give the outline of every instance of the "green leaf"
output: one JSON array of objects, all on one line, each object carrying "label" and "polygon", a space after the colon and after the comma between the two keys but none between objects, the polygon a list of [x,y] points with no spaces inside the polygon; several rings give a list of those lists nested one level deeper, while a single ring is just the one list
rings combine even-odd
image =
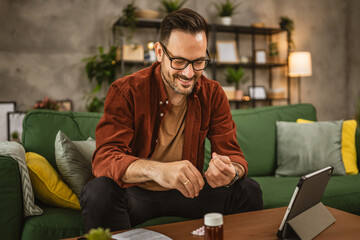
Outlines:
[{"label": "green leaf", "polygon": [[92,75],[91,73],[93,68],[93,64],[92,62],[88,62],[86,65],[86,68],[85,66],[87,76],[90,82],[92,81]]},{"label": "green leaf", "polygon": [[[91,102],[87,104],[86,107],[89,112],[100,112],[104,105],[104,101],[99,99],[99,98],[92,96],[91,98],[90,96],[88,100]],[[84,236],[88,239],[94,240],[99,239],[108,239],[110,240],[110,238],[94,238],[96,237],[94,236],[99,237],[98,234],[100,233],[95,233],[90,230],[89,234],[87,234]],[[105,229],[105,235],[107,231]],[[103,229],[102,230],[103,232]]]},{"label": "green leaf", "polygon": [[244,77],[245,73],[242,67],[240,67],[236,70],[232,68],[228,67],[227,70],[226,81],[229,83],[235,83],[236,85],[236,89],[239,89],[239,85],[240,83],[244,83],[249,80],[249,78],[248,76]]},{"label": "green leaf", "polygon": [[164,12],[169,13],[177,10],[181,8],[187,1],[187,0],[180,1],[178,0],[162,0],[161,3],[163,6],[163,11],[166,11]]},{"label": "green leaf", "polygon": [[239,79],[243,78],[244,74],[244,72],[242,68],[240,68],[238,69],[236,74]]},{"label": "green leaf", "polygon": [[233,2],[229,0],[225,0],[227,1],[224,3],[218,3],[220,4],[213,3],[215,6],[218,12],[218,15],[222,17],[228,16],[232,16],[237,8],[239,7],[240,3]]},{"label": "green leaf", "polygon": [[101,84],[97,84],[93,90],[92,92],[93,94],[96,93],[100,91],[102,87]]},{"label": "green leaf", "polygon": [[[85,69],[87,77],[91,83],[94,78],[97,84],[93,90],[92,89],[92,94],[99,92],[105,81],[109,85],[116,80],[116,65],[111,64],[113,61],[116,62],[116,46],[110,46],[109,50],[106,54],[103,47],[99,46],[98,49],[98,54],[92,57],[84,58],[85,63],[86,61]],[[87,110],[89,106],[92,110],[95,108],[97,100],[93,100],[93,96],[88,102],[91,100],[92,104],[86,104]]]},{"label": "green leaf", "polygon": [[98,49],[99,53],[102,54],[103,54],[104,50],[102,46],[99,46]]}]

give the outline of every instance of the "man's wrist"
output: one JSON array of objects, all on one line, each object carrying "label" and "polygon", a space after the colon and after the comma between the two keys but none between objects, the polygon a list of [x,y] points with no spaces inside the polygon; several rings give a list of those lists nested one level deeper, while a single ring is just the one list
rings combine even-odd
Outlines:
[{"label": "man's wrist", "polygon": [[238,171],[239,179],[243,178],[245,173],[245,168],[240,164],[236,162],[232,162],[233,165],[236,170]]},{"label": "man's wrist", "polygon": [[239,174],[237,169],[235,167],[235,175],[233,179],[231,180],[229,184],[225,185],[225,187],[229,187],[233,185],[239,178]]},{"label": "man's wrist", "polygon": [[233,164],[235,171],[235,175],[234,177],[229,184],[225,185],[225,187],[229,187],[233,185],[233,184],[244,176],[244,173],[245,171],[242,165],[234,162],[231,163]]},{"label": "man's wrist", "polygon": [[122,181],[126,183],[139,183],[154,180],[154,176],[157,173],[153,173],[159,168],[156,167],[159,162],[153,161],[154,160],[141,159],[137,159],[129,165],[122,178]]}]

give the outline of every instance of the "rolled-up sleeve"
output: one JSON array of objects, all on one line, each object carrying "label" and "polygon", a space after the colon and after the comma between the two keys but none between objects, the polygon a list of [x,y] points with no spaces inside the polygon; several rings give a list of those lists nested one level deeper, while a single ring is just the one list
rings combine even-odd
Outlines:
[{"label": "rolled-up sleeve", "polygon": [[129,187],[135,184],[127,184],[122,181],[122,178],[129,165],[139,158],[131,155],[131,144],[134,135],[133,122],[133,117],[134,115],[132,110],[133,106],[128,96],[125,95],[123,91],[120,90],[118,86],[113,84],[110,88],[107,95],[104,107],[104,113],[97,126],[95,136],[96,134],[96,149],[92,159],[93,175],[96,177],[106,176],[112,179],[121,187]]},{"label": "rolled-up sleeve", "polygon": [[222,88],[218,85],[214,93],[212,100],[211,117],[208,135],[207,136],[211,143],[212,152],[215,152],[222,155],[228,156],[232,162],[236,162],[240,164],[244,167],[246,177],[248,170],[248,164],[240,147],[237,141],[236,132],[236,126],[232,118],[232,117],[228,100]]}]

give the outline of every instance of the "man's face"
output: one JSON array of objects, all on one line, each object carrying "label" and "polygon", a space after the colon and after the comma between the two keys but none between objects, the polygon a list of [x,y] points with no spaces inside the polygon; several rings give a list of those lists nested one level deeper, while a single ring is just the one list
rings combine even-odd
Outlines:
[{"label": "man's face", "polygon": [[[201,76],[203,70],[199,71],[194,71],[192,64],[189,64],[185,69],[181,70],[176,70],[171,67],[171,62],[164,52],[160,44],[158,42],[157,53],[158,59],[161,63],[161,73],[163,80],[167,86],[169,86],[171,90],[178,94],[189,95],[192,91],[196,83]],[[165,47],[166,47],[167,51],[171,58],[183,58],[189,60],[204,59],[206,56],[207,41],[206,36],[204,32],[200,32],[195,34],[191,34],[175,30],[171,34],[168,43]]]}]

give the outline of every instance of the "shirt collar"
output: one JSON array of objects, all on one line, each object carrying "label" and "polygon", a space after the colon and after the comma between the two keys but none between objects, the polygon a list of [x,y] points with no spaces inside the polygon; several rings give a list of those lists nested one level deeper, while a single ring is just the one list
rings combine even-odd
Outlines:
[{"label": "shirt collar", "polygon": [[161,67],[160,62],[155,62],[153,65],[154,69],[155,67],[154,73],[156,84],[156,88],[160,91],[158,92],[159,96],[159,101],[163,103],[164,103],[169,100],[166,92],[164,83],[162,79],[161,72]]}]

